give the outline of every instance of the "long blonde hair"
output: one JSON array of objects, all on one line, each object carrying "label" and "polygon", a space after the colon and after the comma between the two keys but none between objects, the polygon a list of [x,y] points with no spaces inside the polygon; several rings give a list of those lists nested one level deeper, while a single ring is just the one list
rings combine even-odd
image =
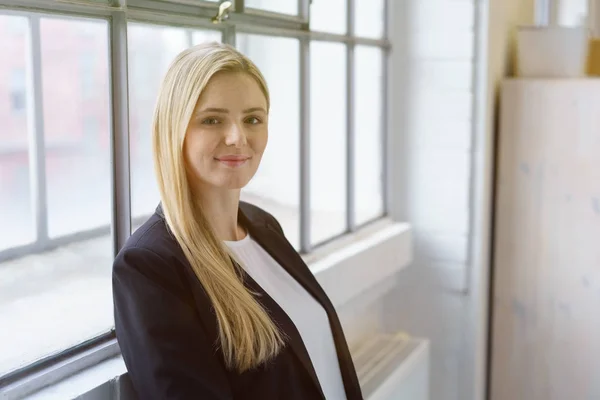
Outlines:
[{"label": "long blonde hair", "polygon": [[183,148],[186,131],[198,99],[212,76],[219,72],[244,72],[254,78],[265,95],[268,108],[270,100],[267,85],[264,78],[254,63],[231,46],[217,43],[207,43],[192,47],[180,53],[171,64],[160,87],[152,125],[154,163],[163,209],[168,227],[178,242],[214,307],[218,323],[219,342],[227,367],[242,372],[262,364],[277,355],[284,344],[283,335],[265,310],[244,285],[237,266],[232,260],[232,254],[218,238],[198,204],[194,201],[191,186],[187,179]]}]

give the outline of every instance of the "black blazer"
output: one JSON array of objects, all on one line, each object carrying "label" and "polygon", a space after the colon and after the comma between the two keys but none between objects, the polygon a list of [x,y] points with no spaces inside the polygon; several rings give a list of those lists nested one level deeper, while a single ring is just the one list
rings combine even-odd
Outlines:
[{"label": "black blazer", "polygon": [[[289,400],[324,399],[317,377],[304,344],[292,321],[271,297],[247,274],[243,275],[245,286],[261,295],[257,298],[287,336],[287,344],[282,351],[272,362],[242,374],[226,369],[223,358],[216,346],[218,337],[217,322],[209,300],[180,247],[168,230],[160,205],[155,214],[131,236],[116,258],[113,267],[113,288],[116,333],[123,357],[139,399],[181,400],[188,399],[216,400],[235,399],[268,400],[273,399]],[[240,202],[239,222],[262,247],[324,307],[329,317],[346,394],[348,400],[359,400],[363,398],[357,377],[339,319],[332,304],[300,256],[284,237],[281,227],[273,216],[255,206]]]}]

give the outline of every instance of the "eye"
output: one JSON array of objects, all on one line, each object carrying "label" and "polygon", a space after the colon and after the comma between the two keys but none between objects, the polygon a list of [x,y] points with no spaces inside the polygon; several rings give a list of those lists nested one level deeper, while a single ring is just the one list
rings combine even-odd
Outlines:
[{"label": "eye", "polygon": [[203,125],[215,125],[220,123],[221,122],[217,119],[213,117],[208,117],[210,118],[205,118],[202,122]]},{"label": "eye", "polygon": [[260,124],[262,121],[258,118],[253,116],[251,117],[246,118],[245,122],[252,125]]}]

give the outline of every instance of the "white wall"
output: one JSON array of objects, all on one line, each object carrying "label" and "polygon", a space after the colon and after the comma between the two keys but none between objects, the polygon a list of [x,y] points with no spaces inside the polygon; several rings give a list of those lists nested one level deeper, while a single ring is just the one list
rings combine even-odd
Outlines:
[{"label": "white wall", "polygon": [[438,285],[460,291],[465,290],[467,281],[468,241],[470,230],[470,197],[473,108],[474,0],[412,0],[393,2],[392,38],[394,49],[393,63],[394,83],[392,96],[394,106],[392,123],[396,143],[394,147],[400,149],[402,159],[395,162],[394,194],[401,200],[395,211],[396,217],[408,220],[414,227],[416,249],[415,262],[420,268],[431,269],[433,274],[439,277]]}]

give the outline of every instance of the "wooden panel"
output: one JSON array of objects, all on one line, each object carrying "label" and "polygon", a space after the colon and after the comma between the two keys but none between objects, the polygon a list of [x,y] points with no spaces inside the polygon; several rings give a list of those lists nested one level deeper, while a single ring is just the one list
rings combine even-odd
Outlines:
[{"label": "wooden panel", "polygon": [[502,93],[502,103],[495,238],[492,364],[492,400],[577,400],[600,399],[600,255],[600,80],[512,81],[505,83]]}]

